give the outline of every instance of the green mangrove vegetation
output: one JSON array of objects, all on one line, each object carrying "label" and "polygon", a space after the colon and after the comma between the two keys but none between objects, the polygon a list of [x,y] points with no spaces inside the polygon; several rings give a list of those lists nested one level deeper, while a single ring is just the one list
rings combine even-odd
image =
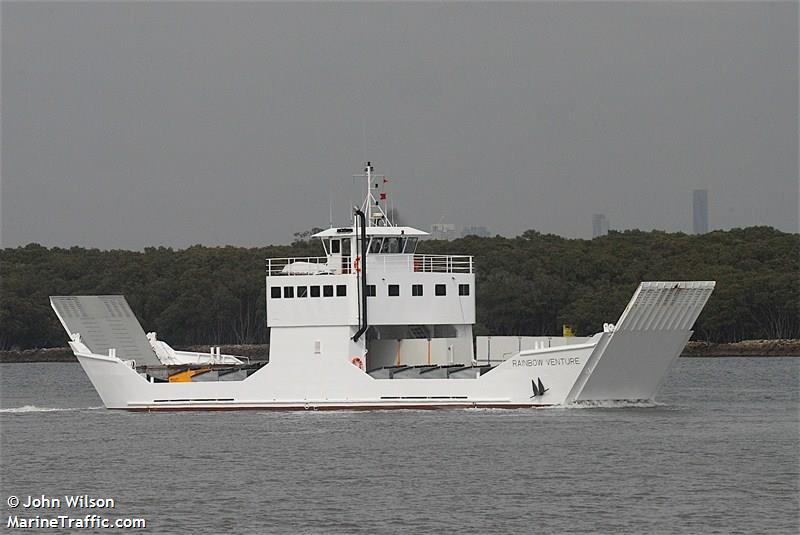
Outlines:
[{"label": "green mangrove vegetation", "polygon": [[[694,236],[681,233],[625,231],[590,240],[571,239],[528,231],[515,238],[470,236],[452,241],[424,241],[417,253],[475,255],[478,313],[476,334],[560,334],[565,323],[581,335],[589,335],[616,320],[641,280],[717,280],[717,288],[695,326],[694,339],[721,342],[755,339],[800,338],[800,235],[763,227],[749,227]],[[95,294],[124,294],[146,330],[155,330],[172,345],[266,343],[269,335],[265,323],[265,258],[322,255],[322,247],[305,232],[289,245],[250,248],[193,246],[185,249],[147,248],[143,251],[49,248],[35,244],[0,250],[0,349],[63,346],[67,338],[49,304],[48,295]]]}]

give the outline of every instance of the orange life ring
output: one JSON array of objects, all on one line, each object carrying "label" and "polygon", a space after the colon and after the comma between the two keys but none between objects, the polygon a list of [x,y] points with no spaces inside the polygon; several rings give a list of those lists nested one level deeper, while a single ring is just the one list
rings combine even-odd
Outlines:
[{"label": "orange life ring", "polygon": [[362,257],[358,256],[354,259],[353,264],[353,268],[356,273],[358,273],[361,271],[360,266],[360,262],[361,258]]},{"label": "orange life ring", "polygon": [[357,367],[362,370],[364,369],[364,365],[362,360],[360,357],[356,356],[351,359],[351,363]]}]

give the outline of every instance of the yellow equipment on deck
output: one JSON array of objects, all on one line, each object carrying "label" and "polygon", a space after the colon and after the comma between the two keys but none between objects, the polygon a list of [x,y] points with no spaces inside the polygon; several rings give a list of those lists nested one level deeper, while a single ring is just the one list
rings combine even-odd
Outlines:
[{"label": "yellow equipment on deck", "polygon": [[168,380],[170,383],[175,382],[192,382],[192,378],[198,375],[211,371],[211,368],[202,368],[198,369],[190,369],[179,372],[169,376]]}]

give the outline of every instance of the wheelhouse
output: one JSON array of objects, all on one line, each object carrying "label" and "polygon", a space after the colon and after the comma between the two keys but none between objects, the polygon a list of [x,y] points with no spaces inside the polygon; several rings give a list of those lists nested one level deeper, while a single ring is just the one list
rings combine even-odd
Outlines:
[{"label": "wheelhouse", "polygon": [[[401,254],[412,255],[416,253],[419,239],[428,234],[412,227],[367,227],[367,250],[369,254]],[[327,229],[312,236],[321,239],[326,256],[338,255],[351,256],[357,256],[355,235],[352,227],[337,228]]]}]

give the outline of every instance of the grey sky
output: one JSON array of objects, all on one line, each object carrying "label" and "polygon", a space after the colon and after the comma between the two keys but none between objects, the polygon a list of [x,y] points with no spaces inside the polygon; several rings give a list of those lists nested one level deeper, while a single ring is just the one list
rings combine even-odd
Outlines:
[{"label": "grey sky", "polygon": [[592,213],[606,213],[613,228],[691,230],[691,189],[709,188],[711,228],[768,224],[790,232],[798,229],[798,3],[748,3],[286,4],[264,3],[2,3],[2,246],[36,243],[137,249],[149,245],[231,244],[254,245],[289,242],[293,232],[327,224],[332,190],[337,224],[346,222],[353,174],[359,172],[365,155],[392,179],[390,195],[406,222],[424,229],[441,220],[458,225],[485,225],[494,233],[516,235],[530,228],[572,237],[590,237]]}]

